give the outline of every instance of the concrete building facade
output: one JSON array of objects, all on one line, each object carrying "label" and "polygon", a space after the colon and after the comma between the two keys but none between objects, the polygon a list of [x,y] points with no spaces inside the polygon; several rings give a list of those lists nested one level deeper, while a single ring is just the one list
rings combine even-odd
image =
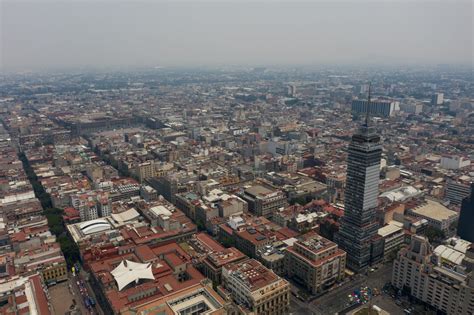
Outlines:
[{"label": "concrete building facade", "polygon": [[248,204],[248,209],[256,215],[259,216],[263,216],[267,218],[271,218],[274,212],[280,208],[288,205],[286,196],[282,191],[269,189],[269,188],[260,185],[257,185],[247,188],[241,196]]},{"label": "concrete building facade", "polygon": [[356,114],[365,114],[369,109],[369,113],[374,116],[389,117],[393,116],[395,111],[398,106],[397,102],[379,100],[374,101],[370,101],[370,106],[368,106],[367,100],[352,100],[352,112]]},{"label": "concrete building facade", "polygon": [[376,132],[374,127],[369,125],[369,121],[367,118],[365,124],[361,126],[360,130],[352,136],[352,140],[348,149],[348,157],[347,176],[345,194],[345,206],[344,215],[341,219],[341,226],[339,231],[335,236],[335,240],[342,249],[347,252],[347,263],[348,267],[356,271],[363,271],[372,263],[381,258],[383,251],[383,246],[378,246],[375,240],[379,226],[376,218],[377,200],[379,189],[380,166],[382,150],[382,146],[380,142],[380,137]]},{"label": "concrete building facade", "polygon": [[432,252],[429,242],[426,238],[419,236],[414,236],[409,247],[401,250],[398,254],[397,258],[394,262],[392,274],[392,284],[397,288],[409,293],[416,298],[432,306],[442,313],[465,315],[474,313],[474,248],[471,247],[466,253],[465,257],[460,265],[446,265],[442,263],[440,257]]},{"label": "concrete building facade", "polygon": [[286,275],[305,286],[312,294],[321,294],[334,284],[342,280],[345,274],[346,254],[343,250],[339,249],[336,244],[316,234],[307,233],[311,235],[306,235],[286,249],[284,262]]},{"label": "concrete building facade", "polygon": [[459,182],[452,180],[448,180],[447,183],[446,187],[445,198],[451,203],[456,205],[460,205],[461,204],[463,199],[469,196],[470,192],[470,185],[466,183]]},{"label": "concrete building facade", "polygon": [[285,280],[281,278],[254,259],[251,259],[246,261],[237,263],[229,264],[223,267],[222,276],[224,292],[228,294],[239,307],[242,314],[257,314],[266,315],[287,314],[289,309],[290,297],[290,284]]}]

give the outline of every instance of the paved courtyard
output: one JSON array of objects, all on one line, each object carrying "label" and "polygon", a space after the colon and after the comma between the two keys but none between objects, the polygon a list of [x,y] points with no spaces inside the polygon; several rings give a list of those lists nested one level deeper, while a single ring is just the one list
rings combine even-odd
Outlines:
[{"label": "paved courtyard", "polygon": [[54,314],[59,315],[63,315],[70,310],[70,306],[74,303],[72,301],[74,297],[71,293],[69,287],[69,281],[64,281],[66,282],[59,283],[55,285],[48,288],[50,296],[50,301],[54,310]]}]

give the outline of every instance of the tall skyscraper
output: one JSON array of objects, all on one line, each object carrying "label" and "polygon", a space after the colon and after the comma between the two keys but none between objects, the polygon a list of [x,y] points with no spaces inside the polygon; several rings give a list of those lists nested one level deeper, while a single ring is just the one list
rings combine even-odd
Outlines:
[{"label": "tall skyscraper", "polygon": [[444,94],[442,93],[435,93],[432,97],[432,105],[442,105],[444,101]]},{"label": "tall skyscraper", "polygon": [[288,93],[287,91],[288,96],[292,97],[296,97],[296,86],[294,85],[289,85],[288,88]]},{"label": "tall skyscraper", "polygon": [[[374,257],[381,253],[375,253],[377,246],[374,246],[377,233],[379,227],[375,215],[377,205],[379,174],[380,176],[380,166],[382,147],[379,136],[376,132],[374,127],[370,125],[369,113],[367,110],[365,122],[353,136],[348,149],[348,159],[347,174],[345,194],[345,210],[339,232],[336,235],[336,241],[342,249],[347,252],[347,266],[356,271],[362,271],[369,266]],[[368,106],[370,106],[370,86],[369,88]]]},{"label": "tall skyscraper", "polygon": [[458,222],[457,233],[462,239],[472,242],[474,242],[474,230],[473,226],[474,218],[474,181],[471,185],[471,191],[470,196],[466,197],[462,202],[459,220]]}]

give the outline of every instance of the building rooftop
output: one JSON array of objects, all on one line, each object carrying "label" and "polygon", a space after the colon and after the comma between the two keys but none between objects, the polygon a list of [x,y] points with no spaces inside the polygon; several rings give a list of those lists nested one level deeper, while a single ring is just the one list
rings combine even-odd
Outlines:
[{"label": "building rooftop", "polygon": [[246,193],[255,197],[263,198],[267,197],[273,193],[275,192],[261,185],[255,185],[251,187],[250,187],[245,190]]},{"label": "building rooftop", "polygon": [[[222,315],[227,314],[222,306],[226,303],[220,296],[203,282],[192,286],[190,286],[180,291],[172,292],[165,296],[149,301],[147,301],[133,308],[133,314],[143,315],[152,313],[155,314],[185,314],[187,310],[196,305],[205,305],[204,308],[208,310],[203,314]],[[128,315],[130,313],[124,313]]]},{"label": "building rooftop", "polygon": [[450,219],[458,215],[455,211],[450,210],[438,202],[426,198],[426,202],[410,210],[415,214],[433,219],[438,221],[442,221]]},{"label": "building rooftop", "polygon": [[380,197],[384,197],[388,199],[393,202],[394,201],[401,202],[399,201],[404,201],[407,199],[418,196],[423,193],[421,191],[412,186],[404,186],[381,194]]},{"label": "building rooftop", "polygon": [[154,280],[154,276],[151,268],[151,264],[142,263],[138,263],[131,261],[127,260],[123,260],[111,273],[117,283],[119,291],[120,291],[129,284],[133,282],[138,283],[139,280],[144,279]]},{"label": "building rooftop", "polygon": [[7,297],[6,301],[0,307],[0,314],[30,314],[47,315],[51,314],[48,305],[48,300],[41,281],[41,277],[38,273],[30,276],[16,278],[0,283],[0,296],[3,298]]},{"label": "building rooftop", "polygon": [[403,231],[403,228],[398,225],[389,223],[385,226],[381,228],[378,229],[378,234],[382,237],[386,237],[398,232]]},{"label": "building rooftop", "polygon": [[168,217],[172,215],[172,212],[164,206],[163,205],[159,205],[159,206],[152,207],[148,210],[151,212],[156,216],[166,216]]},{"label": "building rooftop", "polygon": [[309,232],[301,236],[299,239],[286,249],[289,252],[303,259],[308,263],[314,266],[318,266],[329,260],[333,258],[341,255],[345,255],[345,252],[339,248],[338,248],[337,244],[313,232]]},{"label": "building rooftop", "polygon": [[[200,283],[204,278],[190,263],[190,257],[175,243],[144,249],[145,245],[138,247],[133,246],[125,247],[110,247],[95,250],[94,255],[85,255],[85,263],[90,269],[92,274],[104,287],[109,288],[104,292],[107,299],[115,312],[156,300]],[[182,279],[178,276],[183,272],[187,274],[186,279]]]},{"label": "building rooftop", "polygon": [[442,259],[454,264],[459,265],[461,264],[465,256],[465,254],[452,248],[445,245],[440,245],[435,248],[434,253],[440,255]]},{"label": "building rooftop", "polygon": [[91,234],[108,230],[110,230],[112,227],[109,222],[105,219],[95,219],[97,220],[92,220],[84,222],[80,224],[79,225],[80,230],[84,235],[88,235]]},{"label": "building rooftop", "polygon": [[273,271],[269,269],[264,266],[259,262],[253,259],[250,259],[243,262],[234,263],[227,265],[223,267],[231,276],[236,278],[243,282],[246,287],[251,291],[255,291],[282,279],[276,275]]},{"label": "building rooftop", "polygon": [[115,221],[123,224],[123,223],[132,221],[138,218],[140,214],[133,208],[131,208],[127,210],[119,213],[112,213],[111,216]]}]

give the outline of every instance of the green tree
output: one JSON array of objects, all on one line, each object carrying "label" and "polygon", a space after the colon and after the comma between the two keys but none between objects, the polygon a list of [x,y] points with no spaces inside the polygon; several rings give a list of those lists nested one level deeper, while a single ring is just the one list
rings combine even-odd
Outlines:
[{"label": "green tree", "polygon": [[221,239],[221,244],[227,248],[231,247],[235,247],[235,242],[233,238],[226,236],[222,238]]},{"label": "green tree", "polygon": [[203,221],[201,220],[197,220],[196,223],[197,227],[199,231],[205,231],[206,229],[206,227]]},{"label": "green tree", "polygon": [[458,220],[455,221],[451,223],[449,228],[451,232],[452,231],[455,231],[457,228],[458,224]]},{"label": "green tree", "polygon": [[427,226],[427,227],[425,230],[425,235],[431,243],[436,243],[442,240],[446,237],[444,232],[441,230],[431,226]]},{"label": "green tree", "polygon": [[62,214],[63,216],[63,209],[55,208],[53,207],[50,195],[45,191],[43,186],[38,180],[25,154],[22,151],[18,156],[22,163],[26,174],[32,186],[36,196],[39,200],[43,208],[43,213],[46,217],[48,222],[48,226],[51,232],[57,237],[57,241],[59,242],[68,266],[71,266],[80,259],[80,254],[77,246],[67,233],[65,229]]},{"label": "green tree", "polygon": [[320,225],[320,234],[326,238],[333,241],[334,235],[338,230],[338,229],[337,225],[328,220],[324,220]]},{"label": "green tree", "polygon": [[61,249],[67,262],[68,266],[71,266],[80,259],[80,257],[79,250],[77,246],[68,236],[65,235],[58,238],[58,242],[60,243]]},{"label": "green tree", "polygon": [[297,197],[299,198],[292,199],[290,202],[291,205],[293,205],[297,203],[297,204],[301,205],[305,205],[307,202],[305,197]]}]

